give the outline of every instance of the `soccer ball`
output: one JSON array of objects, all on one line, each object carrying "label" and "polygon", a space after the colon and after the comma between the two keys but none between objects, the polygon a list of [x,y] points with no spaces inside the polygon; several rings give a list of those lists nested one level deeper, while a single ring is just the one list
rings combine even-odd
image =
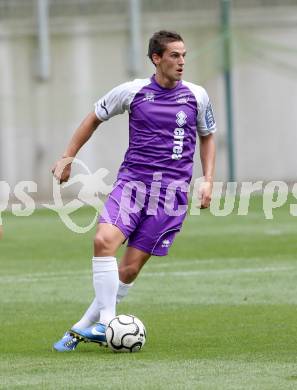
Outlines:
[{"label": "soccer ball", "polygon": [[121,314],[112,319],[109,324],[106,330],[106,337],[108,346],[115,352],[136,352],[142,349],[145,343],[146,339],[146,331],[144,326],[142,322],[136,317],[132,315],[127,315]]}]

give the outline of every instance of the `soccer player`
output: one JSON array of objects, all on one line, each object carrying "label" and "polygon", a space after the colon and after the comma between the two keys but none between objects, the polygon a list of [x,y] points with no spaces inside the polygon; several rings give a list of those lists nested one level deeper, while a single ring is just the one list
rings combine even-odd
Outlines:
[{"label": "soccer player", "polygon": [[[109,322],[116,314],[116,303],[126,296],[138,274],[151,255],[165,256],[181,228],[186,214],[187,194],[192,175],[193,159],[197,135],[199,136],[200,154],[204,180],[200,187],[199,194],[202,209],[208,207],[211,199],[215,160],[214,134],[216,127],[211,105],[207,92],[200,86],[182,80],[186,51],[182,37],[175,32],[159,31],[152,36],[149,42],[148,55],[156,69],[155,74],[148,79],[137,79],[117,86],[96,102],[94,112],[89,113],[75,132],[63,156],[53,168],[53,174],[61,184],[69,179],[71,171],[71,164],[65,165],[65,158],[74,157],[100,124],[114,116],[129,111],[129,145],[112,191],[106,201],[104,210],[100,217],[94,241],[94,256],[92,260],[95,298],[83,316],[53,347],[58,351],[73,351],[80,341],[105,342],[105,329]],[[117,249],[128,239],[127,247],[118,267],[116,257]]]}]

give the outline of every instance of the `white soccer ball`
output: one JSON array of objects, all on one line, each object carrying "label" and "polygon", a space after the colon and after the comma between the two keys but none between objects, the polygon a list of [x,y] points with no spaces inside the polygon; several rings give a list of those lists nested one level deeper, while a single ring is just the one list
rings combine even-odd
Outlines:
[{"label": "white soccer ball", "polygon": [[145,327],[141,321],[136,317],[132,315],[127,315],[121,314],[112,319],[109,324],[106,330],[106,337],[108,346],[115,352],[136,352],[142,349],[145,343],[146,339],[146,332]]}]

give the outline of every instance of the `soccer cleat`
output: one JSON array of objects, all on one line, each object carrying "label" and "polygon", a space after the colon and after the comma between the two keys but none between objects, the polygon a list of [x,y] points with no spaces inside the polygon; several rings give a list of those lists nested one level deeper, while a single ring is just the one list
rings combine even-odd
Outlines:
[{"label": "soccer cleat", "polygon": [[75,350],[80,340],[73,335],[68,332],[66,332],[64,336],[58,341],[53,345],[53,349],[59,352],[67,352]]},{"label": "soccer cleat", "polygon": [[89,342],[94,342],[99,344],[105,346],[107,345],[106,340],[106,326],[100,323],[97,323],[96,325],[88,327],[88,328],[82,330],[73,328],[69,331],[72,336],[80,341]]}]

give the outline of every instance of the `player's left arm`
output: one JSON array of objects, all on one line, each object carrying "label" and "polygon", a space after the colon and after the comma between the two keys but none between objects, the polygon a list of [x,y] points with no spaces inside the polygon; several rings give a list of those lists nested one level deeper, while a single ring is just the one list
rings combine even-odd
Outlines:
[{"label": "player's left arm", "polygon": [[199,136],[200,142],[200,157],[201,161],[204,180],[201,184],[199,190],[198,196],[200,200],[201,204],[200,208],[208,208],[210,204],[211,200],[212,191],[215,166],[215,160],[216,150],[214,138],[214,134],[210,133],[210,134],[203,136]]}]

